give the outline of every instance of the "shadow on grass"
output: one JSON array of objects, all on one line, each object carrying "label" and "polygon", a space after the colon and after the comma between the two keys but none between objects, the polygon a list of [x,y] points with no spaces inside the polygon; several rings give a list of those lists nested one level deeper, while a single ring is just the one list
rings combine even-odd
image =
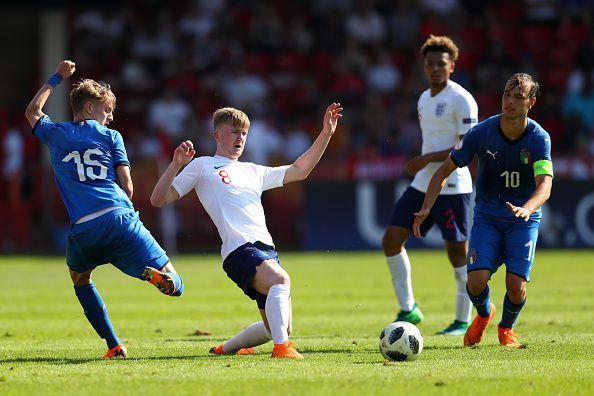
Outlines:
[{"label": "shadow on grass", "polygon": [[43,363],[72,365],[79,364],[83,364],[95,361],[100,359],[93,359],[79,358],[75,359],[69,358],[53,358],[24,358],[4,359],[0,359],[0,364],[11,363]]},{"label": "shadow on grass", "polygon": [[340,348],[336,348],[316,349],[304,348],[297,346],[297,350],[300,352],[310,354],[320,354],[341,353],[356,353],[356,351],[349,349]]},{"label": "shadow on grass", "polygon": [[[55,357],[39,358],[24,358],[0,359],[0,364],[21,363],[44,363],[58,365],[75,365],[99,362],[103,362],[110,363],[116,361],[168,361],[183,360],[206,359],[216,359],[221,357],[209,354],[207,355],[196,355],[174,356],[157,356],[129,357],[125,359],[112,359],[90,358],[59,358]],[[257,353],[253,356],[262,355]],[[227,355],[231,357],[235,355]]]},{"label": "shadow on grass", "polygon": [[466,347],[462,345],[452,345],[428,346],[426,345],[422,348],[425,350],[459,350],[473,348],[471,347]]}]

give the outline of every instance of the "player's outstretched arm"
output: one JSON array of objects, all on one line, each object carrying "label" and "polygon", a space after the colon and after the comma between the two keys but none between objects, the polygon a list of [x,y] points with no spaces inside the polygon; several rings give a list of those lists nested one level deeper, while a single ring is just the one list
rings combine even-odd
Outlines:
[{"label": "player's outstretched arm", "polygon": [[25,115],[32,129],[40,118],[45,115],[42,110],[48,98],[54,87],[58,85],[62,80],[70,77],[75,72],[75,63],[68,60],[64,60],[57,66],[56,73],[49,78],[47,82],[42,86],[26,108]]},{"label": "player's outstretched arm", "polygon": [[506,202],[506,207],[518,218],[528,221],[531,215],[549,199],[552,186],[552,176],[543,174],[535,176],[536,188],[524,205],[520,206],[515,206],[509,202]]},{"label": "player's outstretched arm", "polygon": [[186,140],[179,145],[175,150],[173,156],[173,160],[160,178],[155,186],[150,198],[151,204],[156,207],[163,207],[172,202],[179,200],[180,197],[178,193],[172,186],[173,180],[179,171],[192,160],[196,153],[192,141]]},{"label": "player's outstretched arm", "polygon": [[337,127],[338,119],[342,117],[341,113],[343,109],[339,103],[333,103],[328,106],[324,115],[322,130],[310,148],[298,158],[294,162],[287,170],[284,177],[283,184],[305,179],[308,176],[319,161]]},{"label": "player's outstretched arm", "polygon": [[445,182],[449,176],[457,167],[456,165],[449,156],[440,167],[435,172],[430,181],[428,187],[421,209],[415,214],[415,219],[413,225],[413,233],[417,239],[421,237],[420,227],[422,223],[429,214],[431,209],[435,202]]}]

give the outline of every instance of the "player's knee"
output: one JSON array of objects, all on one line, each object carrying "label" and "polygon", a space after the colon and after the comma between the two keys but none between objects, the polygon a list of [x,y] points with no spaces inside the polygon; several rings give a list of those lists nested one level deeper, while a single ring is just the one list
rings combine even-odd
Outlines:
[{"label": "player's knee", "polygon": [[382,248],[384,252],[385,256],[390,257],[401,253],[404,248],[403,244],[399,241],[387,230],[382,239]]},{"label": "player's knee", "polygon": [[473,295],[477,296],[482,293],[485,289],[488,283],[480,279],[472,277],[469,276],[467,282],[467,288],[469,292]]},{"label": "player's knee", "polygon": [[267,267],[267,272],[270,286],[277,284],[281,284],[290,285],[290,278],[287,272],[277,263],[273,261],[268,261],[262,264]]},{"label": "player's knee", "polygon": [[508,297],[513,303],[518,304],[522,303],[526,298],[526,291],[525,287],[522,286],[524,285],[513,285],[509,287],[507,291]]},{"label": "player's knee", "polygon": [[91,273],[78,273],[73,271],[72,270],[70,274],[72,282],[76,286],[83,286],[91,283]]}]

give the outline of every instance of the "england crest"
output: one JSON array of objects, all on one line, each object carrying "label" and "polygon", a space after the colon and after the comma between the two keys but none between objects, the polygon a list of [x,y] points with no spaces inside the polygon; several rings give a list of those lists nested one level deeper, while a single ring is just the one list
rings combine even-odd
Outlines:
[{"label": "england crest", "polygon": [[446,102],[440,102],[436,104],[435,111],[435,115],[436,117],[440,117],[444,115],[446,106]]}]

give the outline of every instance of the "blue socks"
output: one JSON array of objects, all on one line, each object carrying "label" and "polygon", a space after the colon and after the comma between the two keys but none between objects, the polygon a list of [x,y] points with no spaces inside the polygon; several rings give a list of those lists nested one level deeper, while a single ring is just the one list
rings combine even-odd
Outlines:
[{"label": "blue socks", "polygon": [[486,287],[479,295],[475,296],[468,290],[468,286],[466,286],[467,293],[471,301],[477,310],[477,314],[482,317],[488,317],[490,314],[490,290],[488,284]]},{"label": "blue socks", "polygon": [[107,344],[110,349],[121,343],[116,335],[107,313],[104,302],[95,287],[94,283],[92,281],[90,284],[81,286],[74,286],[75,293],[81,305],[88,320],[99,336],[106,340]]},{"label": "blue socks", "polygon": [[502,328],[512,328],[520,312],[526,301],[525,299],[521,304],[515,304],[509,300],[507,293],[504,298],[503,307],[502,318],[498,326]]},{"label": "blue socks", "polygon": [[168,272],[170,273],[167,273],[172,279],[175,285],[176,290],[177,291],[171,295],[173,296],[181,296],[184,290],[184,286],[182,278],[178,275],[179,274]]}]

